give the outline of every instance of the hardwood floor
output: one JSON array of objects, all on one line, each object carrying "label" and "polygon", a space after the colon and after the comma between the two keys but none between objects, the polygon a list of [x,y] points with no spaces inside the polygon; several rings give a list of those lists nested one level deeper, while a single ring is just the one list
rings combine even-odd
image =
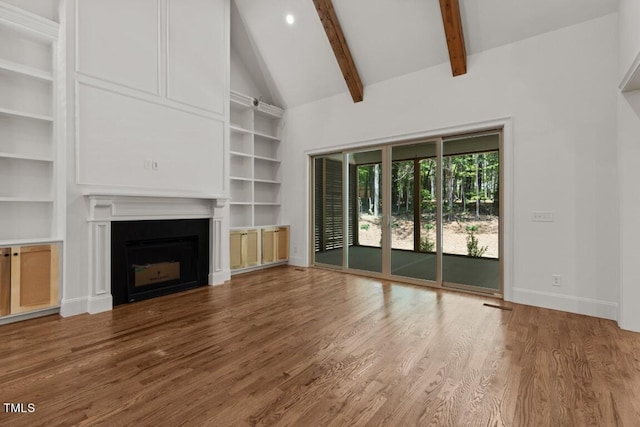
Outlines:
[{"label": "hardwood floor", "polygon": [[[640,425],[640,335],[620,330],[612,321],[507,303],[481,297],[398,284],[320,270],[283,267],[233,278],[230,283],[118,307],[111,312],[63,319],[55,316],[0,327],[0,401],[10,403],[34,403],[35,413],[0,413],[0,425],[23,426],[47,425],[212,426],[281,425],[310,426],[326,425],[443,426],[592,426]],[[512,308],[511,312],[482,304],[500,304]]]}]

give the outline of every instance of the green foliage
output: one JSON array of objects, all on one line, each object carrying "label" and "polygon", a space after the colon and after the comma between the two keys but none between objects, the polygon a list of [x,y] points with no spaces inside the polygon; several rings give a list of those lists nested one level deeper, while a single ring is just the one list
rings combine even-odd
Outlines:
[{"label": "green foliage", "polygon": [[[435,252],[435,241],[431,239],[430,235],[423,235],[420,240],[420,252]],[[436,227],[431,223],[424,223],[422,226],[424,230],[429,231],[433,230]]]},{"label": "green foliage", "polygon": [[470,226],[466,226],[467,238],[466,236],[467,248],[467,255],[473,257],[480,257],[488,250],[488,246],[479,247],[479,241],[475,234],[478,230],[478,225],[472,225]]},{"label": "green foliage", "polygon": [[363,223],[361,224],[360,225],[360,229],[365,230],[369,230],[370,226],[368,223]]},{"label": "green foliage", "polygon": [[434,252],[435,248],[435,241],[431,240],[429,236],[422,236],[420,240],[420,252]]}]

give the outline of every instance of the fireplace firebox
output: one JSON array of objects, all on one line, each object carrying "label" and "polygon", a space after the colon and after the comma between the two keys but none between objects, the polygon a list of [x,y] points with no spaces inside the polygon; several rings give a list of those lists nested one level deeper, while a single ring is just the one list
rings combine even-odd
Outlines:
[{"label": "fireplace firebox", "polygon": [[209,268],[209,219],[186,219],[177,220],[125,221],[112,223],[111,254],[111,286],[114,305],[138,301],[197,287],[207,284]]}]

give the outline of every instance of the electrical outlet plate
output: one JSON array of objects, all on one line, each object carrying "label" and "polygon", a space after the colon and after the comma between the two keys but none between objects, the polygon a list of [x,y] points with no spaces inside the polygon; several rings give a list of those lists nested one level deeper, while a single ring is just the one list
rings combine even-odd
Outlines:
[{"label": "electrical outlet plate", "polygon": [[552,284],[553,286],[560,287],[561,285],[561,276],[559,275],[552,275]]},{"label": "electrical outlet plate", "polygon": [[545,211],[534,211],[532,214],[532,221],[535,222],[552,222],[554,221],[553,212]]}]

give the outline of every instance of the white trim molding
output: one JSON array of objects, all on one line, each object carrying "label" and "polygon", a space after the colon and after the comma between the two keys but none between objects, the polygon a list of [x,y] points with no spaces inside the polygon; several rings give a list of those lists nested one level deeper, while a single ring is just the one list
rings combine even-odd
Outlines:
[{"label": "white trim molding", "polygon": [[[160,196],[107,194],[106,192],[89,192],[84,194],[89,200],[89,211],[88,220],[90,229],[88,246],[89,256],[89,296],[86,300],[86,311],[92,314],[111,310],[113,306],[111,288],[111,223],[115,221],[206,218],[211,219],[210,228],[210,253],[208,281],[209,285],[221,284],[230,277],[222,266],[222,218],[216,214],[216,210],[224,205],[224,201],[199,197],[191,198],[182,196]],[[63,316],[77,314],[80,307],[80,301],[75,302],[69,301],[69,306],[62,309]]]},{"label": "white trim molding", "polygon": [[512,302],[551,309],[618,321],[618,304],[613,302],[599,300],[568,295],[550,293],[520,288],[514,288]]},{"label": "white trim molding", "polygon": [[17,28],[21,30],[26,30],[39,36],[54,40],[57,40],[59,36],[59,24],[55,22],[32,13],[23,10],[19,8],[0,1],[0,21],[6,24]]}]

